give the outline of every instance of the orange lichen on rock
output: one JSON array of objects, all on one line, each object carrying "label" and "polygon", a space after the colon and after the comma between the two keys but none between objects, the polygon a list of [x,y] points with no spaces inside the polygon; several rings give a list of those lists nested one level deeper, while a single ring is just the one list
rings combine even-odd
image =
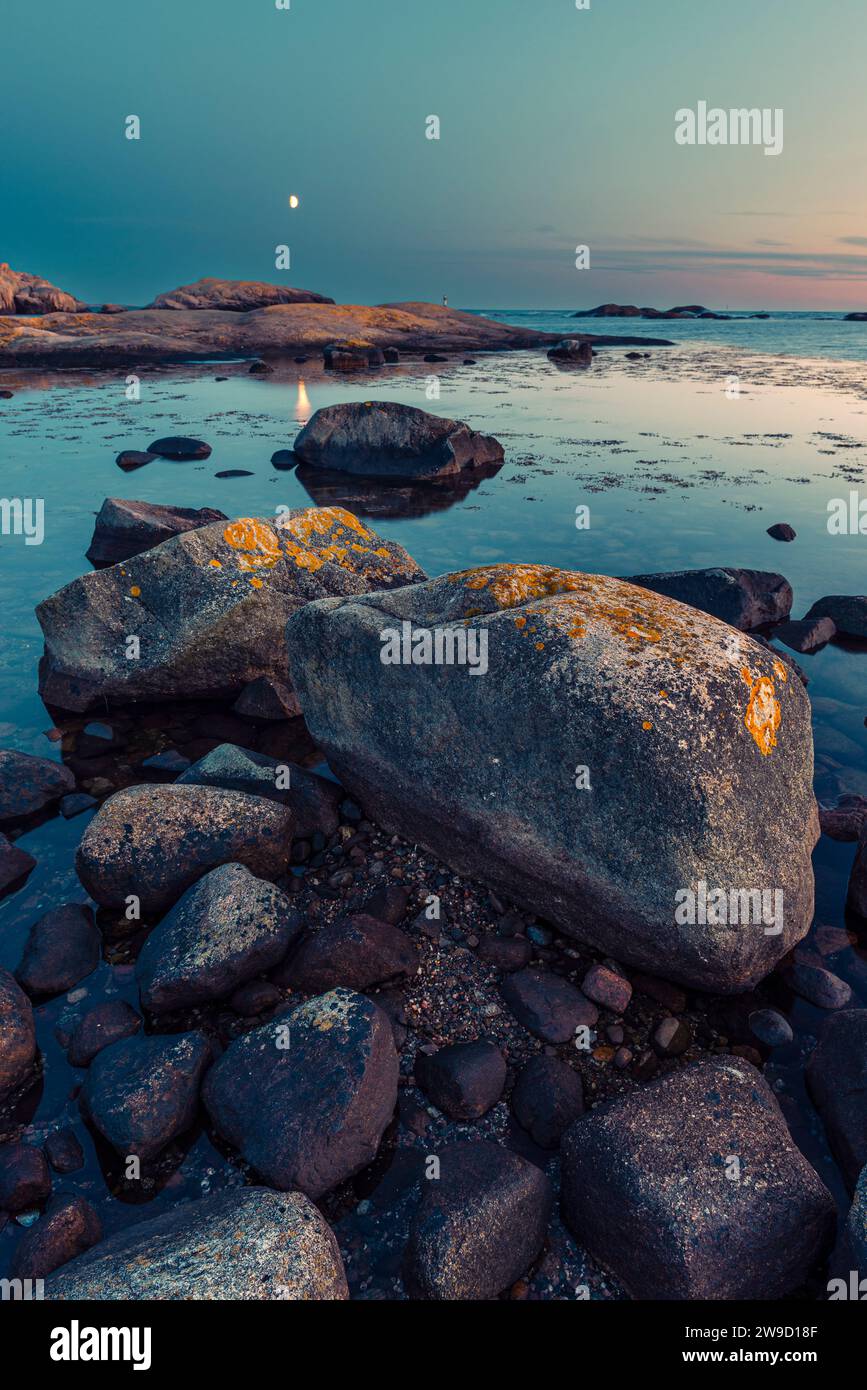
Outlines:
[{"label": "orange lichen on rock", "polygon": [[274,531],[264,522],[249,518],[242,518],[228,525],[223,532],[224,541],[239,552],[238,563],[240,569],[273,568],[281,558],[279,541]]},{"label": "orange lichen on rock", "polygon": [[754,677],[747,667],[741,670],[741,676],[745,683],[750,686],[750,697],[744,720],[746,726],[763,756],[768,756],[777,744],[776,732],[781,722],[781,708],[776,696],[775,685],[770,677]]},{"label": "orange lichen on rock", "polygon": [[785,665],[779,660],[775,660],[773,664],[773,669],[777,677],[784,683],[788,681],[788,676]]}]

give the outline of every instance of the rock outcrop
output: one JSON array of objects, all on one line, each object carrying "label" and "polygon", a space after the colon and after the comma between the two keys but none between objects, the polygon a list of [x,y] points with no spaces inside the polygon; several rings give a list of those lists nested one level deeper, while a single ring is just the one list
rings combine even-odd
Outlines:
[{"label": "rock outcrop", "polygon": [[0,268],[0,315],[41,315],[58,312],[76,313],[87,309],[86,304],[58,288],[43,278],[29,273],[13,271],[7,263],[1,263]]},{"label": "rock outcrop", "polygon": [[87,558],[96,567],[105,567],[113,565],[151,549],[174,536],[216,522],[229,520],[223,512],[210,508],[194,509],[159,505],[119,498],[106,498],[98,514]]},{"label": "rock outcrop", "polygon": [[147,308],[154,310],[211,310],[244,312],[276,305],[313,303],[333,305],[335,300],[314,292],[265,282],[229,280],[206,277],[195,282],[158,295]]},{"label": "rock outcrop", "polygon": [[503,462],[504,450],[496,439],[471,430],[466,424],[393,402],[342,403],[318,410],[295,440],[294,452],[307,465],[361,476],[427,480],[455,475],[461,471]]}]

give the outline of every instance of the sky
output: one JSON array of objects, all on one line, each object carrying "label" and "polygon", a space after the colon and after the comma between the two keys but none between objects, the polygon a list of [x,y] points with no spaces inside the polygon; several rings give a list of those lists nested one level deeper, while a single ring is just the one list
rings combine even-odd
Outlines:
[{"label": "sky", "polygon": [[[591,0],[583,11],[571,0],[292,0],[288,11],[271,0],[81,0],[75,5],[3,0],[3,77],[0,89],[0,260],[44,276],[88,302],[146,303],[158,293],[207,275],[294,284],[352,304],[431,299],[469,308],[583,308],[611,300],[663,307],[686,303],[749,308],[867,309],[867,5],[864,0],[731,0]],[[776,158],[754,145],[680,145],[675,141],[676,111],[708,107],[782,109],[784,144]],[[291,269],[275,268],[276,246],[290,246]],[[141,139],[124,137],[129,115],[140,117]],[[589,246],[589,270],[575,268],[577,246]],[[426,139],[427,117],[440,120],[440,140]]]}]

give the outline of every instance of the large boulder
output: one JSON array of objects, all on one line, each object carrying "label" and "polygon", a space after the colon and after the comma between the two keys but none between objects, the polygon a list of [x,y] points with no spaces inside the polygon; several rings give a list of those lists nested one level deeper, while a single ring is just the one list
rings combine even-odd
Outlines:
[{"label": "large boulder", "polygon": [[149,1163],[167,1144],[190,1128],[197,1113],[200,1082],[213,1058],[213,1045],[203,1034],[192,1032],[148,1037],[137,1035],[102,1049],[92,1063],[80,1095],[81,1110],[122,1158],[133,1155]]},{"label": "large boulder", "polygon": [[294,615],[287,628],[291,673],[312,736],[336,774],[376,823],[432,850],[457,872],[487,882],[497,893],[627,964],[699,988],[729,993],[753,987],[807,933],[814,912],[811,852],[818,836],[809,698],[773,653],[694,609],[618,580],[536,566],[499,565],[451,575],[391,594],[312,603]]},{"label": "large boulder", "polygon": [[115,1233],[88,1253],[78,1257],[47,1281],[44,1296],[50,1300],[221,1300],[244,1301],[291,1300],[343,1300],[349,1297],[341,1258],[333,1232],[313,1204],[298,1192],[280,1194],[261,1188],[245,1187],[224,1191],[181,1206]]},{"label": "large boulder", "polygon": [[330,837],[339,824],[339,806],[346,793],[337,783],[293,763],[283,762],[260,753],[230,744],[222,744],[211,750],[181,774],[175,785],[196,785],[220,787],[244,792],[278,802],[291,810],[295,819],[294,835],[305,839],[318,832]]},{"label": "large boulder", "polygon": [[211,871],[190,888],[148,937],[135,964],[143,1004],[151,1013],[191,1007],[228,996],[238,986],[279,963],[303,924],[300,917],[292,908],[290,899],[272,884],[254,877],[242,864],[227,864]]},{"label": "large boulder", "polygon": [[627,581],[701,610],[743,631],[748,631],[766,624],[782,622],[789,617],[793,599],[792,587],[782,575],[770,572],[731,568],[711,568],[633,576]]},{"label": "large boulder", "polygon": [[832,1014],[824,1025],[818,1043],[807,1064],[806,1077],[808,1091],[824,1123],[831,1147],[837,1158],[850,1192],[854,1189],[860,1173],[867,1163],[867,1009],[849,1009]]},{"label": "large boulder", "polygon": [[36,1036],[32,1005],[12,975],[4,969],[0,969],[0,1102],[4,1101],[27,1077],[30,1072],[36,1057]]},{"label": "large boulder", "polygon": [[76,855],[76,869],[87,891],[101,906],[120,909],[131,895],[138,898],[144,916],[164,912],[204,874],[226,863],[242,864],[258,877],[275,879],[287,870],[295,822],[290,811],[270,800],[218,788],[169,785],[144,785],[123,789],[107,800],[86,828]]},{"label": "large boulder", "polygon": [[318,410],[296,439],[293,452],[308,465],[362,476],[426,479],[455,475],[466,469],[502,463],[505,452],[497,440],[472,430],[465,423],[436,416],[422,410],[392,402],[378,401],[337,404]]},{"label": "large boulder", "polygon": [[106,498],[98,514],[87,558],[96,567],[110,566],[151,549],[174,536],[216,522],[229,520],[223,512],[212,508],[196,509],[161,505],[119,498]]},{"label": "large boulder", "polygon": [[45,653],[40,666],[40,692],[47,704],[76,711],[139,700],[236,697],[252,681],[263,675],[285,681],[286,655],[284,628],[290,613],[311,599],[379,590],[419,581],[425,576],[401,546],[384,540],[340,507],[285,512],[272,521],[244,519],[227,524],[219,522],[187,532],[112,568],[91,572],[70,583],[40,605],[36,613],[45,635]]},{"label": "large boulder", "polygon": [[7,263],[1,263],[0,268],[0,314],[42,315],[57,312],[78,312],[87,310],[86,304],[58,288],[43,278],[29,273],[13,271]]},{"label": "large boulder", "polygon": [[834,1235],[836,1210],[830,1193],[792,1140],[775,1097],[760,1073],[746,1060],[728,1057],[702,1059],[620,1099],[598,1106],[574,1122],[562,1139],[562,1208],[564,1219],[582,1248],[615,1273],[636,1298],[659,1300],[777,1299],[796,1290],[827,1251]]},{"label": "large boulder", "polygon": [[158,295],[147,308],[154,309],[185,310],[214,310],[242,312],[283,304],[302,304],[306,303],[333,304],[334,300],[312,291],[264,282],[227,280],[206,276],[198,281]]},{"label": "large boulder", "polygon": [[41,811],[75,788],[75,779],[70,770],[61,763],[14,750],[0,749],[0,825],[10,824]]},{"label": "large boulder", "polygon": [[397,1097],[398,1063],[391,1025],[385,1013],[368,998],[341,988],[315,998],[233,1041],[208,1075],[202,1096],[218,1134],[238,1150],[246,1162],[269,1184],[279,1189],[299,1188],[314,1200],[369,1164],[376,1155],[383,1132],[392,1117]]}]

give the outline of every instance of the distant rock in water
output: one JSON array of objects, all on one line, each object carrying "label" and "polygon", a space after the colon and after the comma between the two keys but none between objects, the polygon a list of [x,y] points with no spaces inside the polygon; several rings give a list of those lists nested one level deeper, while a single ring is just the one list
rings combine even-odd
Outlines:
[{"label": "distant rock in water", "polygon": [[580,311],[574,314],[574,318],[586,318],[639,317],[647,319],[708,318],[717,318],[726,317],[714,313],[701,305],[675,306],[668,310],[608,303],[587,311]]},{"label": "distant rock in water", "polygon": [[776,523],[767,529],[767,534],[773,539],[784,542],[792,542],[796,537],[796,533],[793,527],[787,523]]},{"label": "distant rock in water", "polygon": [[[812,922],[814,890],[811,853],[820,832],[812,785],[813,750],[809,697],[776,655],[700,611],[620,580],[534,565],[501,564],[473,569],[388,593],[306,605],[287,624],[290,672],[312,739],[370,820],[434,851],[445,863],[628,965],[696,988],[731,993],[751,988],[803,937]],[[759,906],[741,891],[752,885],[775,885]],[[714,893],[720,914],[701,907],[701,883]]]},{"label": "distant rock in water", "polygon": [[701,610],[745,632],[766,624],[782,622],[789,617],[793,599],[792,587],[782,575],[771,572],[729,568],[713,568],[631,576],[626,582],[654,591]]},{"label": "distant rock in water", "polygon": [[862,312],[853,312],[846,315],[844,321],[861,322],[867,322],[867,312]]},{"label": "distant rock in water", "polygon": [[174,507],[118,498],[106,498],[98,515],[87,558],[96,567],[110,566],[153,548],[171,537],[210,523],[227,519],[224,513],[212,508],[195,509]]},{"label": "distant rock in water", "polygon": [[198,281],[158,295],[147,308],[154,309],[183,310],[215,310],[243,312],[281,304],[301,304],[306,303],[333,304],[334,300],[315,292],[262,282],[225,280],[206,276]]},{"label": "distant rock in water", "polygon": [[591,342],[574,339],[565,339],[550,349],[547,354],[549,358],[559,361],[565,361],[581,365],[590,365],[593,355]]},{"label": "distant rock in water", "polygon": [[0,268],[0,314],[40,315],[56,312],[82,312],[87,310],[87,305],[70,294],[59,289],[43,278],[32,274],[13,271],[7,263],[1,263]]},{"label": "distant rock in water", "polygon": [[335,405],[318,410],[295,440],[294,453],[308,465],[362,476],[429,479],[457,475],[460,471],[503,462],[504,449],[495,438],[471,430],[466,424],[393,402],[361,402]]},{"label": "distant rock in water", "polygon": [[200,460],[208,458],[212,451],[211,446],[203,441],[185,437],[166,437],[157,440],[150,444],[146,452],[152,455],[177,461]]},{"label": "distant rock in water", "polygon": [[838,632],[848,637],[852,637],[863,641],[867,639],[867,595],[830,595],[822,598],[813,604],[806,615],[806,619],[829,618],[833,621]]},{"label": "distant rock in water", "polygon": [[[226,524],[223,520],[184,533],[115,566],[85,574],[43,602],[36,611],[45,636],[45,653],[40,668],[40,692],[48,704],[77,711],[138,700],[185,698],[233,699],[261,675],[286,683],[285,622],[293,610],[310,599],[378,590],[420,581],[425,575],[402,547],[379,536],[341,507],[289,511],[270,521],[246,518]],[[131,633],[138,639],[137,659],[129,659],[126,641]]]}]

